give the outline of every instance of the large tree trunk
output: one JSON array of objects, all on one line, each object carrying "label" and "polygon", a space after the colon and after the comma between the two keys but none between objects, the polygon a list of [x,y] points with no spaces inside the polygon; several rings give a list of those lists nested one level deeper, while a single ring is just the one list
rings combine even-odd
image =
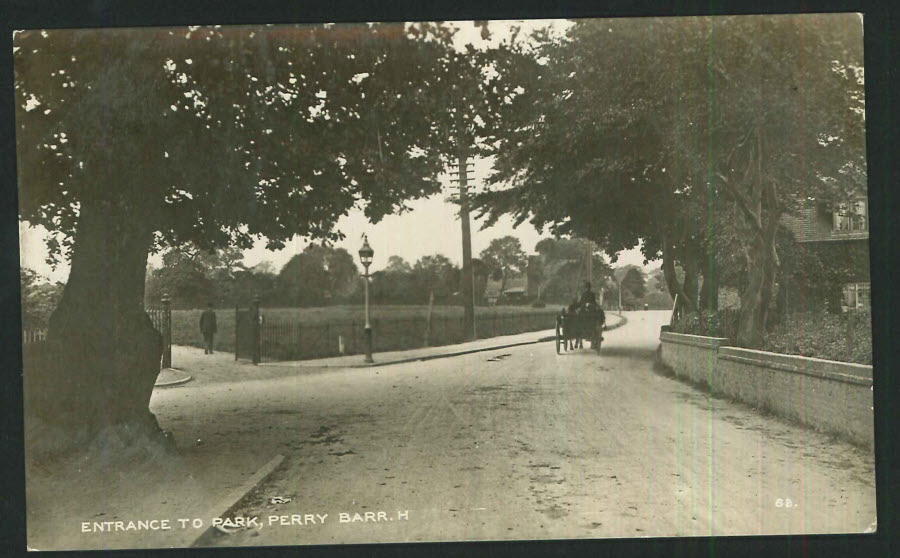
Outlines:
[{"label": "large tree trunk", "polygon": [[697,258],[695,247],[684,244],[682,247],[682,254],[681,261],[684,272],[684,278],[682,290],[684,294],[686,308],[690,311],[694,312],[698,310],[698,304],[699,274]]},{"label": "large tree trunk", "polygon": [[761,131],[756,128],[756,184],[749,202],[737,193],[735,197],[744,215],[753,228],[754,234],[748,250],[748,283],[741,295],[741,312],[738,326],[737,341],[739,345],[752,348],[761,347],[765,333],[769,309],[773,292],[778,261],[776,247],[776,235],[781,214],[776,184],[764,177],[762,171],[763,151]]},{"label": "large tree trunk", "polygon": [[663,250],[662,270],[670,296],[676,300],[675,312],[676,316],[697,311],[696,298],[697,286],[696,261],[682,262],[685,273],[683,284],[678,281],[675,269],[675,248],[670,242],[669,236],[665,230],[660,230]]},{"label": "large tree trunk", "polygon": [[765,333],[769,309],[772,299],[778,262],[776,247],[776,237],[780,216],[775,183],[761,184],[759,191],[759,201],[756,206],[755,234],[747,252],[748,258],[748,283],[741,295],[741,312],[738,325],[737,340],[739,345],[752,348],[761,347]]},{"label": "large tree trunk", "polygon": [[708,265],[703,270],[703,280],[700,288],[699,307],[710,312],[718,312],[719,285],[717,269],[715,267],[715,262],[710,261]]},{"label": "large tree trunk", "polygon": [[772,297],[776,265],[774,238],[770,240],[762,236],[758,236],[751,249],[751,260],[753,264],[748,271],[748,285],[741,294],[741,310],[737,336],[738,344],[745,347],[755,348],[761,346],[767,322],[769,308]]},{"label": "large tree trunk", "polygon": [[70,274],[62,299],[49,321],[47,349],[25,371],[25,406],[31,453],[60,453],[80,448],[93,439],[112,440],[125,445],[147,441],[166,442],[167,436],[162,432],[149,408],[150,397],[159,371],[163,341],[143,309],[145,273],[152,232],[142,221],[135,208],[112,202],[82,203],[73,249]]}]

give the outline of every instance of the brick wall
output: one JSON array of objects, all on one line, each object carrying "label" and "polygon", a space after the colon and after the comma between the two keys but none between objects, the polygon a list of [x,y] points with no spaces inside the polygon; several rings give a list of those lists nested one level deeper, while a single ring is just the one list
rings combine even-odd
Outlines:
[{"label": "brick wall", "polygon": [[799,242],[863,240],[868,238],[868,231],[834,231],[833,214],[826,206],[817,205],[800,210],[797,215],[786,215],[782,216],[782,222],[794,235],[795,239]]},{"label": "brick wall", "polygon": [[872,403],[872,367],[868,366],[765,352],[727,346],[727,340],[663,332],[661,336],[660,358],[676,375],[702,385],[707,385],[714,394],[727,396],[822,431],[831,433],[870,448],[874,446],[874,435]]}]

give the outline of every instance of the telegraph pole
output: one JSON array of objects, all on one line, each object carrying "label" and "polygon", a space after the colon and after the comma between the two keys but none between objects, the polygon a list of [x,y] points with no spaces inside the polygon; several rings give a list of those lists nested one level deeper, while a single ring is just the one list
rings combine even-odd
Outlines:
[{"label": "telegraph pole", "polygon": [[466,340],[475,340],[474,276],[472,262],[470,221],[468,199],[468,158],[465,148],[460,144],[458,158],[458,177],[460,188],[460,217],[462,224],[462,252],[463,256],[462,277],[462,288],[464,312],[464,328]]},{"label": "telegraph pole", "polygon": [[588,240],[587,247],[587,281],[593,283],[592,263],[593,251],[593,242]]}]

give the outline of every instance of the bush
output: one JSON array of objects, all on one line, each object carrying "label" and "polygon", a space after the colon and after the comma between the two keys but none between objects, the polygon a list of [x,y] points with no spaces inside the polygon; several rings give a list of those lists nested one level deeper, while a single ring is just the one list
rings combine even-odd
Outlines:
[{"label": "bush", "polygon": [[797,313],[788,315],[766,335],[762,350],[785,354],[791,354],[823,359],[862,364],[872,364],[872,332],[870,311],[853,311],[838,315],[818,310],[818,312]]},{"label": "bush", "polygon": [[[820,311],[809,312],[788,314],[782,317],[767,330],[762,346],[758,348],[764,351],[861,364],[872,364],[872,341],[871,314],[865,310],[836,314]],[[715,313],[685,314],[672,324],[671,331],[677,333],[726,338],[736,345],[739,310],[723,309]]]},{"label": "bush", "polygon": [[736,339],[739,316],[739,311],[732,309],[723,309],[716,312],[702,311],[698,313],[683,314],[672,326],[671,331],[676,333],[733,339]]}]

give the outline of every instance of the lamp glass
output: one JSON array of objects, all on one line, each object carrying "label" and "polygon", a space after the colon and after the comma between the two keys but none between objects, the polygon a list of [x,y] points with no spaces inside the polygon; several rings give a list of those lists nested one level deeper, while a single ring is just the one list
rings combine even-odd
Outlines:
[{"label": "lamp glass", "polygon": [[369,246],[367,239],[365,239],[363,247],[359,251],[360,260],[364,266],[368,267],[372,262],[374,254],[374,250]]}]

